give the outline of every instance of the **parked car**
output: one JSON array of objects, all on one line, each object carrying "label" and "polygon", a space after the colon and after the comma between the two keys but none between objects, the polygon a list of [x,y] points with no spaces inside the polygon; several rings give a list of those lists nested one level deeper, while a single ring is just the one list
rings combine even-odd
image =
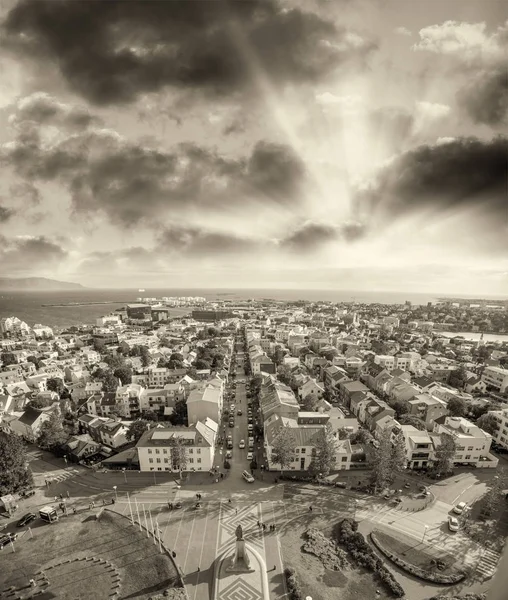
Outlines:
[{"label": "parked car", "polygon": [[174,508],[178,509],[182,508],[182,503],[179,501],[177,502],[173,505],[174,507]]},{"label": "parked car", "polygon": [[26,526],[36,519],[36,515],[33,513],[27,513],[17,522],[17,526],[20,527]]},{"label": "parked car", "polygon": [[20,493],[20,498],[28,498],[36,494],[35,490],[31,489],[29,490],[25,490],[21,492]]},{"label": "parked car", "polygon": [[448,520],[448,526],[450,531],[455,532],[459,530],[459,524],[458,520],[454,517],[450,516]]},{"label": "parked car", "polygon": [[251,483],[255,481],[254,477],[247,471],[245,469],[242,473],[242,477],[246,482]]},{"label": "parked car", "polygon": [[242,439],[239,443],[239,447],[240,449],[244,449],[245,447],[245,441]]},{"label": "parked car", "polygon": [[234,420],[230,419],[229,422],[229,427],[232,428],[234,427]]},{"label": "parked car", "polygon": [[249,451],[247,455],[247,460],[253,460],[254,456],[254,453],[251,451]]},{"label": "parked car", "polygon": [[248,431],[251,432],[253,431],[253,424],[251,423],[249,424],[248,425]]},{"label": "parked car", "polygon": [[459,515],[463,513],[467,506],[468,505],[464,502],[460,502],[460,503],[456,505],[453,509],[453,511],[455,514],[459,514]]},{"label": "parked car", "polygon": [[229,460],[232,459],[232,451],[228,450],[225,455],[225,458]]},{"label": "parked car", "polygon": [[17,533],[7,533],[0,536],[0,549],[4,548],[4,547],[17,539],[18,535]]},{"label": "parked car", "polygon": [[237,412],[237,415],[240,416],[244,413],[242,411],[240,408]]},{"label": "parked car", "polygon": [[232,450],[233,448],[233,444],[232,440],[228,440],[227,443],[227,448],[228,450]]}]

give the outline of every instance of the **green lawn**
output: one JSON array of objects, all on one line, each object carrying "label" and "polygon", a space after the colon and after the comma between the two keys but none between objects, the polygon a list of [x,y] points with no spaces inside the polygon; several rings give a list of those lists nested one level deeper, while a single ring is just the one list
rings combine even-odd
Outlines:
[{"label": "green lawn", "polygon": [[443,561],[446,566],[440,573],[445,574],[451,574],[459,571],[463,571],[463,563],[453,555],[438,549],[431,545],[417,541],[399,532],[390,532],[389,534],[385,531],[377,529],[374,532],[376,537],[385,549],[398,556],[406,562],[420,568],[434,570],[430,563],[431,559]]},{"label": "green lawn", "polygon": [[[294,568],[301,587],[303,597],[311,596],[313,600],[345,600],[372,599],[387,600],[392,597],[385,593],[382,586],[376,583],[371,573],[355,567],[349,567],[342,571],[337,571],[325,569],[321,561],[315,556],[302,551],[305,540],[304,532],[311,527],[321,530],[327,537],[331,535],[330,518],[317,515],[311,519],[306,518],[305,523],[292,522],[290,526],[282,532],[281,541],[283,561],[285,567],[289,566]],[[377,589],[380,593],[376,594]]]},{"label": "green lawn", "polygon": [[81,561],[73,562],[53,568],[49,568],[63,560],[90,557],[106,560],[113,566],[120,577],[120,598],[146,599],[155,593],[177,585],[178,575],[171,560],[164,554],[160,554],[153,542],[130,524],[127,519],[106,510],[99,521],[90,518],[89,514],[75,515],[60,519],[57,523],[38,526],[33,529],[33,539],[27,533],[15,545],[14,554],[8,547],[2,551],[1,560],[2,584],[0,593],[9,586],[24,587],[38,570],[46,570],[49,583],[48,592],[53,594],[61,600],[107,600],[112,588],[113,571],[108,571],[109,565]]}]

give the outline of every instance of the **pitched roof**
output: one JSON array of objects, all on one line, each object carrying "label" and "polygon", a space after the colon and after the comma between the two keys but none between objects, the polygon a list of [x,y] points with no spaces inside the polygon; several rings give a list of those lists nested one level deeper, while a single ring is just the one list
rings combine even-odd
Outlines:
[{"label": "pitched roof", "polygon": [[37,420],[43,412],[29,406],[26,409],[21,417],[20,416],[19,422],[31,427]]}]

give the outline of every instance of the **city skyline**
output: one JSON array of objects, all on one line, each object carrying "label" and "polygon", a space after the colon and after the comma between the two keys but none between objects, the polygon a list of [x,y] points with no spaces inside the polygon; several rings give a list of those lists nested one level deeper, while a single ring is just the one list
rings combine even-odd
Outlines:
[{"label": "city skyline", "polygon": [[383,290],[508,296],[508,202],[507,197],[508,25],[505,2],[454,1],[415,3],[390,0],[203,2],[9,2],[0,6],[0,173],[0,276],[43,277],[77,282],[89,287],[272,288]]}]

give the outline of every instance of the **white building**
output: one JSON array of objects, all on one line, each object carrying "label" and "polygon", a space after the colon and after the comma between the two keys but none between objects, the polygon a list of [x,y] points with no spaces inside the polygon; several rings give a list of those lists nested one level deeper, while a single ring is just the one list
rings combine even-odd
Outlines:
[{"label": "white building", "polygon": [[499,460],[490,453],[490,448],[492,440],[492,436],[481,429],[477,426],[466,419],[461,417],[454,417],[446,416],[440,418],[435,421],[434,428],[434,433],[447,433],[454,437],[456,442],[457,447],[454,462],[457,465],[473,465],[477,467],[488,468],[496,467]]},{"label": "white building", "polygon": [[501,446],[506,449],[508,449],[508,408],[503,409],[495,411],[489,411],[488,414],[492,415],[496,418],[497,426],[497,430],[493,437],[494,441]]},{"label": "white building", "polygon": [[503,393],[507,390],[508,386],[508,370],[500,367],[491,367],[493,366],[484,368],[482,376],[482,381],[484,381],[486,385],[491,387],[497,390],[501,393]]},{"label": "white building", "polygon": [[[171,449],[177,439],[185,447],[186,463],[185,471],[208,471],[214,467],[215,451],[215,441],[217,433],[217,425],[207,420],[203,422],[199,422],[189,427],[173,427],[169,428],[157,427],[145,432],[136,445],[139,461],[140,471],[179,471],[179,465],[173,459]],[[222,457],[218,456],[222,462]]]}]

